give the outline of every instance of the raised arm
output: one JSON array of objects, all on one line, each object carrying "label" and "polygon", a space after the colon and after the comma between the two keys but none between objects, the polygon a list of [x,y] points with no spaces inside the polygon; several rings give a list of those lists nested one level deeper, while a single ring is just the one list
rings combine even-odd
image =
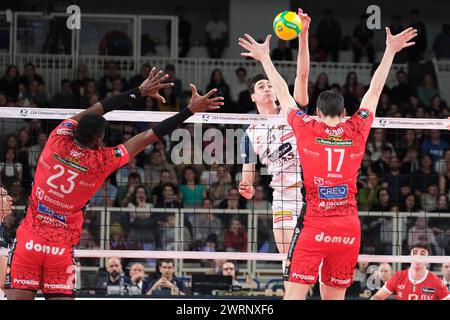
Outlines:
[{"label": "raised arm", "polygon": [[302,9],[298,9],[298,14],[302,21],[302,31],[299,37],[299,48],[297,60],[297,66],[296,77],[294,85],[294,97],[297,103],[302,107],[307,106],[309,102],[308,89],[308,85],[310,65],[309,42],[309,29],[311,18],[305,13],[303,13]]},{"label": "raised arm", "polygon": [[249,35],[245,33],[245,38],[239,38],[239,45],[248,51],[248,52],[241,53],[242,56],[249,57],[261,62],[264,70],[271,84],[275,94],[280,104],[281,112],[287,116],[291,110],[297,108],[297,105],[294,99],[290,94],[288,85],[278,72],[272,62],[270,56],[270,43],[271,35],[268,35],[264,43],[260,44]]},{"label": "raised arm", "polygon": [[136,135],[123,144],[124,145],[129,155],[130,159],[134,157],[147,147],[148,145],[152,144],[179,127],[182,123],[196,112],[200,112],[219,109],[223,104],[223,97],[210,98],[217,92],[217,89],[213,89],[203,96],[200,96],[195,85],[191,84],[192,95],[188,106],[177,114],[159,123],[153,128]]},{"label": "raised arm", "polygon": [[138,87],[122,93],[117,96],[109,97],[91,106],[78,114],[69,118],[78,122],[85,114],[93,112],[102,115],[108,112],[121,108],[138,99],[144,96],[152,97],[161,101],[164,103],[165,99],[157,92],[161,89],[173,86],[173,82],[167,83],[163,83],[169,76],[162,71],[158,71],[153,67],[147,79]]},{"label": "raised arm", "polygon": [[394,59],[396,53],[402,50],[403,48],[411,46],[415,44],[415,42],[407,42],[417,36],[417,30],[412,28],[407,29],[397,35],[393,36],[387,26],[386,28],[386,48],[381,62],[374,74],[371,81],[370,86],[363,98],[360,107],[369,109],[375,114],[379,99],[383,89]]}]

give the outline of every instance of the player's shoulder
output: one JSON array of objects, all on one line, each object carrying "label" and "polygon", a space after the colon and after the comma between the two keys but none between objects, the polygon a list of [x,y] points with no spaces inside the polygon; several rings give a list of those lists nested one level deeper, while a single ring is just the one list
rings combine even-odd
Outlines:
[{"label": "player's shoulder", "polygon": [[442,279],[437,275],[431,271],[428,271],[428,274],[427,279],[429,279],[431,281],[436,282],[440,284],[442,281]]}]

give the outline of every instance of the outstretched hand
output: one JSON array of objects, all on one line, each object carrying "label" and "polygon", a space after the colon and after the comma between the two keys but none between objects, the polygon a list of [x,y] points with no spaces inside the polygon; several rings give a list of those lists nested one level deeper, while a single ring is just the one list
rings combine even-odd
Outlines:
[{"label": "outstretched hand", "polygon": [[211,98],[217,91],[217,89],[210,90],[207,94],[203,96],[199,95],[199,94],[195,85],[191,83],[190,86],[191,86],[192,94],[188,107],[193,113],[200,112],[215,110],[219,109],[220,107],[224,105],[223,101],[224,97],[219,97]]},{"label": "outstretched hand", "polygon": [[415,42],[408,42],[417,36],[417,29],[415,29],[411,27],[408,28],[402,32],[394,36],[391,33],[389,27],[385,27],[387,36],[386,39],[386,45],[387,49],[389,49],[394,53],[396,53],[400,51],[404,48],[411,46],[415,44]]},{"label": "outstretched hand", "polygon": [[255,190],[252,184],[251,186],[246,180],[242,180],[239,184],[239,193],[245,198],[249,200],[253,197]]},{"label": "outstretched hand", "polygon": [[157,71],[155,67],[153,67],[148,77],[139,87],[142,96],[148,96],[156,99],[161,101],[161,102],[165,103],[165,98],[159,94],[159,90],[166,88],[171,87],[175,84],[172,82],[163,82],[168,79],[169,75],[164,73],[162,70]]},{"label": "outstretched hand", "polygon": [[302,22],[302,30],[300,34],[300,36],[308,33],[311,21],[311,17],[306,13],[305,14],[301,8],[299,8],[298,11],[298,15],[300,18]]},{"label": "outstretched hand", "polygon": [[245,38],[239,38],[239,45],[243,48],[249,52],[242,52],[240,56],[250,57],[260,62],[264,57],[270,56],[270,43],[271,35],[267,36],[264,43],[260,44],[249,35],[245,33]]}]

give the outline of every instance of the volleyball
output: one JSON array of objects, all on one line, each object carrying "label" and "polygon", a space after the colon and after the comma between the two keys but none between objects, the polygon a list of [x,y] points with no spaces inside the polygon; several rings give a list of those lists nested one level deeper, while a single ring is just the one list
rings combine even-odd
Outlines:
[{"label": "volleyball", "polygon": [[298,14],[292,11],[283,11],[276,16],[273,23],[274,32],[280,39],[288,41],[296,38],[301,33],[302,27],[302,22]]}]

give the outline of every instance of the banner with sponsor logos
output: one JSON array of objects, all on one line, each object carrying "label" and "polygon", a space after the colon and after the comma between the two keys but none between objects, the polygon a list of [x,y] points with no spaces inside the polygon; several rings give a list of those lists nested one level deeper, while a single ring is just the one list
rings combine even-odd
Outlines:
[{"label": "banner with sponsor logos", "polygon": [[[205,113],[197,113],[184,122],[189,123],[233,124],[247,125],[250,124],[288,124],[285,117],[278,115],[245,114]],[[41,108],[3,107],[0,113],[0,118],[41,119],[47,119],[62,120],[70,117],[84,110],[81,109],[63,109]],[[446,119],[425,119],[403,118],[375,118],[372,127],[377,128],[417,129],[435,129],[446,130],[448,125],[450,125],[450,121]],[[139,111],[131,111],[118,110],[105,114],[107,121],[123,121],[146,122],[160,122],[176,114],[175,112]]]}]

